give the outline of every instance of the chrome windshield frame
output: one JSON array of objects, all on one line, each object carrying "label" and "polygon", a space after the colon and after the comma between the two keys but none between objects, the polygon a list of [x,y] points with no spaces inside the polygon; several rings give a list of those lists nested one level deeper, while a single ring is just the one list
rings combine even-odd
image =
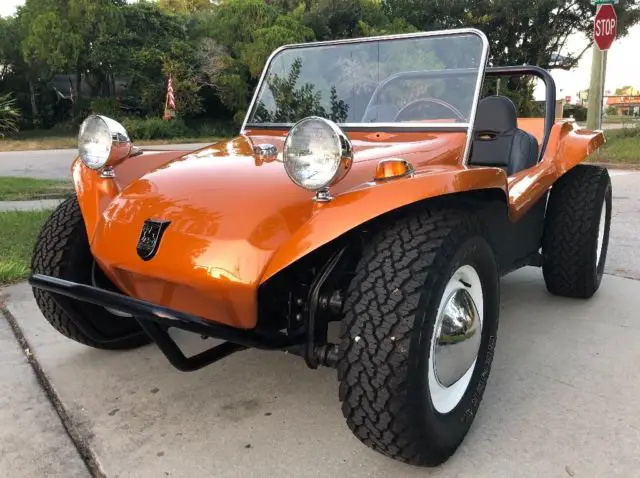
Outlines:
[{"label": "chrome windshield frame", "polygon": [[463,163],[466,164],[470,149],[477,108],[487,65],[489,50],[489,43],[485,34],[480,30],[473,28],[463,28],[414,33],[387,35],[348,39],[313,42],[285,45],[275,50],[268,58],[257,85],[240,129],[240,134],[245,134],[247,129],[276,129],[289,128],[293,124],[249,124],[248,122],[255,108],[258,97],[261,93],[265,80],[266,75],[273,60],[280,52],[292,49],[358,43],[363,43],[384,40],[409,39],[415,38],[456,36],[473,34],[480,38],[482,42],[482,50],[469,121],[470,122],[458,124],[452,123],[432,123],[426,124],[414,123],[340,123],[340,127],[346,130],[359,130],[398,131],[463,131],[467,131],[467,138],[463,156]]}]

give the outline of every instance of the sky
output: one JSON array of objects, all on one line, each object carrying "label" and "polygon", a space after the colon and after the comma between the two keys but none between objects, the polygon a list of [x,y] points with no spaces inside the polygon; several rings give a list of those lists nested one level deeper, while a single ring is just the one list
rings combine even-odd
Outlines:
[{"label": "sky", "polygon": [[[631,28],[627,36],[615,41],[608,53],[605,90],[613,93],[616,88],[628,85],[640,88],[640,63],[635,56],[640,45],[640,23]],[[571,71],[551,71],[556,82],[557,94],[560,99],[570,95],[574,103],[579,90],[588,89],[592,59],[592,51],[588,50],[584,55],[576,68]],[[17,6],[24,4],[24,0],[0,0],[0,15],[5,16],[13,14]],[[567,43],[567,52],[580,52],[587,42],[583,35],[574,35]],[[545,93],[539,89],[536,96],[540,97]]]}]

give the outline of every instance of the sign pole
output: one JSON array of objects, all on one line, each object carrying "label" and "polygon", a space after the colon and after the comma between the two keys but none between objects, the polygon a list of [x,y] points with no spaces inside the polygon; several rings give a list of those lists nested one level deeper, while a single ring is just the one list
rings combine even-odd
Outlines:
[{"label": "sign pole", "polygon": [[617,34],[617,16],[613,5],[619,3],[619,0],[592,0],[591,3],[597,5],[597,8],[594,20],[594,27],[593,36],[594,40],[592,60],[591,77],[590,81],[587,118],[587,127],[592,130],[602,129],[602,124],[604,112],[604,107],[603,102],[606,71],[607,52],[615,39]]},{"label": "sign pole", "polygon": [[[602,109],[602,95],[604,82],[602,76],[604,69],[604,57],[603,53],[594,41],[592,48],[592,58],[591,75],[588,98],[587,124],[587,128],[591,130],[601,129]],[[597,11],[601,9],[601,5],[597,5]]]},{"label": "sign pole", "polygon": [[604,94],[606,81],[607,62],[608,56],[608,50],[605,50],[602,54],[602,62],[601,85],[601,103],[600,114],[599,129],[602,129],[603,119],[606,112],[604,104],[605,100]]}]

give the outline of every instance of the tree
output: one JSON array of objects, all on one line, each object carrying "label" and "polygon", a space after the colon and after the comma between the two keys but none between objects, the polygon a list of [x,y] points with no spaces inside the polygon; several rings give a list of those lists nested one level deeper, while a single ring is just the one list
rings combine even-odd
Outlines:
[{"label": "tree", "polygon": [[[244,116],[253,89],[269,55],[278,47],[284,44],[309,41],[314,39],[314,32],[303,24],[304,6],[299,7],[290,12],[281,12],[275,7],[260,0],[225,0],[216,7],[213,12],[200,15],[194,30],[199,32],[200,38],[208,37],[216,41],[215,52],[216,86],[223,102],[229,109],[236,111],[234,119],[239,120]],[[211,70],[211,64],[203,61],[203,71]],[[200,58],[204,58],[203,51],[200,47]]]},{"label": "tree", "polygon": [[252,35],[251,41],[243,45],[240,56],[242,61],[248,67],[251,78],[257,78],[260,74],[268,58],[274,50],[285,44],[301,43],[310,41],[314,39],[314,32],[302,23],[303,19],[303,7],[301,6],[294,10],[292,13],[278,16],[272,25],[267,26],[255,30]]},{"label": "tree", "polygon": [[258,123],[290,123],[298,121],[304,117],[314,115],[328,118],[336,122],[345,122],[348,115],[348,105],[338,98],[335,86],[331,86],[329,100],[329,110],[322,105],[322,93],[316,90],[315,85],[310,83],[298,84],[302,67],[302,60],[298,58],[293,61],[288,76],[272,75],[267,81],[274,104],[272,108],[267,107],[262,101],[258,104],[254,116],[254,121]]},{"label": "tree", "polygon": [[[421,30],[429,30],[468,27],[479,28],[487,34],[491,48],[491,63],[497,65],[531,64],[546,68],[572,69],[592,43],[593,16],[596,8],[589,0],[450,0],[446,2],[427,0],[382,0],[384,11],[392,18],[403,18]],[[631,25],[640,21],[640,4],[634,0],[620,0],[620,4],[615,6],[618,17],[618,36],[624,36]],[[582,33],[586,36],[583,50],[577,53],[564,51],[568,37],[575,33]]]},{"label": "tree", "polygon": [[189,13],[200,10],[206,10],[212,6],[212,2],[209,0],[159,0],[159,4],[160,8],[164,9],[173,13]]},{"label": "tree", "polygon": [[82,74],[97,65],[90,63],[94,44],[100,44],[101,35],[112,33],[120,26],[117,7],[123,4],[123,0],[27,0],[24,7],[20,12],[21,22],[25,29],[25,34],[21,44],[23,58],[34,68],[38,67],[54,71],[74,71],[76,75],[76,90],[80,93],[82,84]]},{"label": "tree", "polygon": [[168,74],[172,73],[178,111],[182,116],[198,112],[200,108],[198,94],[192,79],[195,50],[188,36],[184,18],[170,13],[162,9],[156,4],[144,2],[125,5],[121,10],[124,28],[106,43],[114,46],[114,52],[122,52],[121,57],[117,64],[117,72],[120,78],[124,80],[127,104],[144,115],[160,115],[163,108]]},{"label": "tree", "polygon": [[[36,58],[25,56],[23,52],[23,39],[27,36],[29,17],[24,11],[24,7],[18,9],[18,14],[14,17],[7,19],[3,22],[1,36],[1,58],[3,66],[5,83],[13,86],[17,96],[18,103],[25,103],[29,105],[31,112],[31,122],[36,125],[41,123],[37,98],[37,91],[42,83],[47,81],[51,73],[47,67],[46,63]],[[28,88],[25,93],[24,87],[25,83]],[[27,100],[21,101],[25,96]]]},{"label": "tree", "polygon": [[[586,34],[585,49],[591,44],[592,19],[595,9],[590,0],[200,0],[160,0],[131,2],[124,0],[27,0],[12,18],[0,18],[0,91],[13,91],[17,106],[24,112],[22,124],[50,125],[68,113],[69,102],[57,102],[49,82],[60,74],[75,75],[75,94],[89,90],[90,97],[75,102],[72,119],[86,114],[82,104],[91,101],[115,111],[119,108],[142,115],[160,115],[164,103],[167,75],[172,74],[179,113],[181,117],[194,117],[206,111],[209,116],[242,118],[269,55],[283,44],[463,27],[477,27],[487,34],[491,47],[490,64],[535,64],[547,68],[572,68],[583,53],[564,51],[567,38],[576,32]],[[336,87],[336,100],[348,83],[352,93],[366,97],[379,80],[365,58],[359,58],[360,53],[341,62],[341,69],[329,72],[305,59],[305,72],[314,78],[314,94],[321,90],[325,96],[322,104],[330,115],[330,89]],[[531,83],[527,78],[515,77],[501,83],[500,91],[514,100],[521,113],[535,112]],[[640,4],[635,0],[621,0],[616,7],[619,20],[619,35],[624,35],[630,26],[640,20]],[[451,67],[456,62],[468,63],[468,56],[476,53],[451,54],[451,44],[433,53]],[[392,53],[404,67],[427,68],[422,59],[407,50]],[[314,103],[303,88],[301,101]],[[495,87],[492,79],[485,82],[485,92]],[[341,115],[340,107],[332,113]]]},{"label": "tree", "polygon": [[615,95],[622,96],[634,96],[640,94],[639,90],[635,88],[632,86],[624,86],[615,90]]},{"label": "tree", "polygon": [[316,0],[309,3],[309,7],[305,17],[305,23],[314,31],[315,35],[318,40],[325,40],[358,37],[358,23],[363,18],[364,8],[361,0]]}]

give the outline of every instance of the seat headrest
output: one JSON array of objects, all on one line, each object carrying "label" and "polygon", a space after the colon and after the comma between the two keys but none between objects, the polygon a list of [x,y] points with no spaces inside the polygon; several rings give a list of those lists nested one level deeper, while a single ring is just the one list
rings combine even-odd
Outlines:
[{"label": "seat headrest", "polygon": [[481,100],[478,105],[474,130],[479,131],[488,131],[498,133],[503,133],[517,128],[517,114],[515,106],[511,100],[503,96],[490,96]]}]

